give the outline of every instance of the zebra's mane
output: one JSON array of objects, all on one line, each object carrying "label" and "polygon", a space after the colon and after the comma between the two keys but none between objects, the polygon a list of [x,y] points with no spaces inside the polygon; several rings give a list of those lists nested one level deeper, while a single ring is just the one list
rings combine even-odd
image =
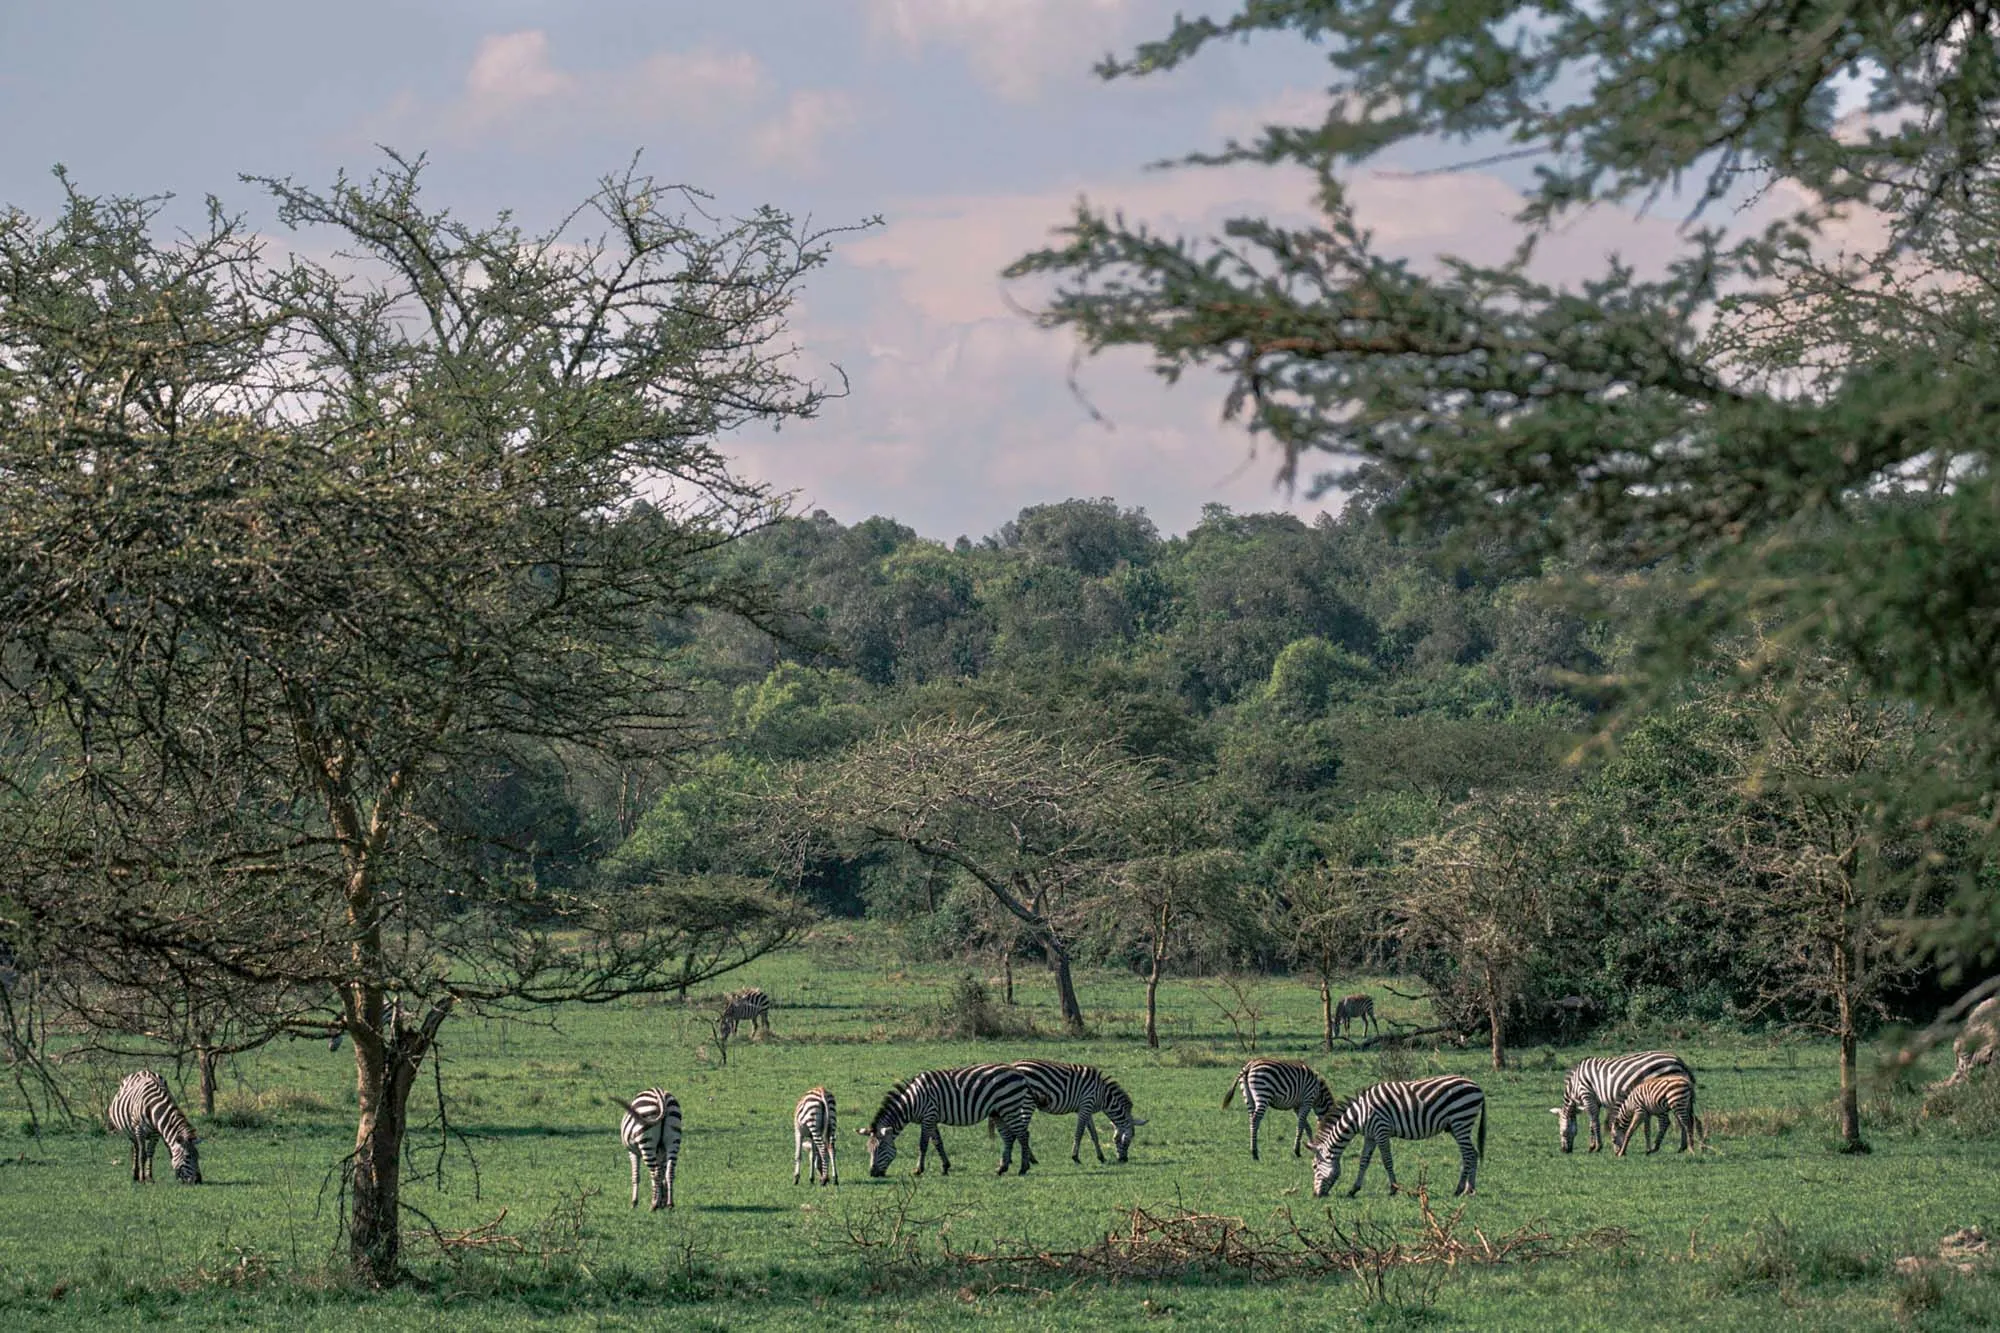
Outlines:
[{"label": "zebra's mane", "polygon": [[900,1112],[899,1104],[914,1082],[914,1078],[897,1081],[885,1096],[877,1112],[870,1123],[871,1127],[881,1124],[893,1108]]}]

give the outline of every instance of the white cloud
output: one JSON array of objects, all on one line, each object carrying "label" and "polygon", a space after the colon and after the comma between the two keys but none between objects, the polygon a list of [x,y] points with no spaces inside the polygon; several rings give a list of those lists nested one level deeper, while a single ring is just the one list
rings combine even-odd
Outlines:
[{"label": "white cloud", "polygon": [[1004,98],[1015,101],[1032,101],[1050,78],[1061,75],[1084,76],[1107,46],[1123,35],[1142,0],[867,0],[871,29],[915,54],[934,44],[961,50],[980,80]]},{"label": "white cloud", "polygon": [[823,159],[822,149],[827,138],[853,127],[859,120],[859,108],[853,96],[837,90],[805,89],[792,92],[781,112],[755,129],[750,136],[751,151],[761,163],[789,166],[802,171],[817,170]]},{"label": "white cloud", "polygon": [[574,89],[574,80],[549,62],[547,34],[535,29],[483,38],[465,78],[461,113],[471,124],[489,124],[547,99],[562,98]]}]

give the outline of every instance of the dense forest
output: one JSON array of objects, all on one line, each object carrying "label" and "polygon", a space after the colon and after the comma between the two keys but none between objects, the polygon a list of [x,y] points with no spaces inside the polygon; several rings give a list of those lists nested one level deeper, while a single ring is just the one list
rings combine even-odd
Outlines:
[{"label": "dense forest", "polygon": [[[1290,969],[1316,983],[1362,961],[1398,967],[1435,996],[1441,1023],[1503,1043],[1611,1019],[1800,1021],[1866,1032],[1879,1017],[1921,1017],[1939,993],[1894,919],[1983,873],[1972,847],[1906,828],[1882,832],[1885,793],[1943,754],[1949,736],[1934,717],[1873,701],[1833,662],[1791,663],[1782,692],[1752,670],[1712,669],[1641,705],[1631,667],[1646,622],[1677,589],[1670,570],[1580,580],[1576,569],[1537,568],[1443,530],[1392,529],[1365,488],[1336,515],[1238,514],[1214,505],[1185,536],[1164,538],[1145,514],[1105,498],[1033,506],[986,538],[941,544],[880,516],[846,527],[823,512],[779,520],[730,548],[722,581],[768,594],[744,613],[711,610],[660,621],[657,642],[711,747],[677,763],[507,769],[479,791],[484,837],[556,881],[636,885],[723,874],[767,880],[829,914],[887,922],[914,957],[1055,963],[1052,951],[1171,977],[1175,969]],[[951,846],[917,836],[887,791],[917,767],[941,790],[923,817]],[[1095,781],[1026,794],[1016,786],[1037,766],[1086,770]],[[1000,818],[1013,799],[1065,807],[1048,828]]]}]

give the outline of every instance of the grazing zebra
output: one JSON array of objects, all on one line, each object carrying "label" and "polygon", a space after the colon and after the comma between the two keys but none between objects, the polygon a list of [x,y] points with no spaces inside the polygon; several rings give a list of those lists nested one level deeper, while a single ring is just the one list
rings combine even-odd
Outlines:
[{"label": "grazing zebra", "polygon": [[641,1159],[650,1175],[652,1184],[651,1210],[672,1209],[675,1168],[682,1138],[682,1112],[676,1097],[657,1086],[637,1094],[630,1102],[612,1098],[625,1112],[620,1129],[620,1139],[631,1158],[632,1208],[638,1205]]},{"label": "grazing zebra", "polygon": [[1268,1110],[1295,1109],[1297,1114],[1294,1154],[1299,1157],[1306,1134],[1307,1112],[1315,1113],[1323,1124],[1333,1108],[1333,1097],[1325,1081],[1308,1066],[1300,1062],[1254,1058],[1245,1064],[1223,1099],[1223,1107],[1227,1109],[1240,1086],[1243,1091],[1251,1119],[1251,1148],[1253,1159],[1259,1160],[1259,1126]]},{"label": "grazing zebra", "polygon": [[768,1014],[773,1002],[762,988],[751,988],[731,995],[727,1000],[719,1021],[720,1040],[727,1041],[733,1036],[741,1022],[748,1020],[754,1034],[768,1035],[770,1030]]},{"label": "grazing zebra", "polygon": [[897,1154],[896,1137],[907,1124],[920,1123],[918,1175],[924,1174],[929,1144],[935,1143],[945,1174],[951,1169],[938,1128],[941,1124],[974,1125],[986,1120],[1003,1138],[1003,1157],[997,1174],[1006,1174],[1017,1140],[1021,1147],[1019,1174],[1026,1174],[1033,1160],[1028,1147],[1029,1124],[1035,1107],[1028,1078],[1011,1065],[988,1064],[924,1072],[891,1088],[870,1124],[857,1132],[870,1139],[870,1176],[882,1177]]},{"label": "grazing zebra", "polygon": [[1379,1031],[1372,995],[1364,993],[1355,993],[1345,997],[1336,1004],[1333,1016],[1333,1033],[1337,1038],[1349,1024],[1358,1022],[1366,1034]]},{"label": "grazing zebra", "polygon": [[131,1168],[133,1181],[152,1182],[154,1155],[159,1141],[166,1141],[176,1180],[184,1184],[201,1184],[203,1180],[198,1159],[198,1139],[190,1123],[173,1101],[164,1079],[152,1070],[134,1071],[121,1082],[108,1107],[107,1118],[111,1131],[131,1140]]},{"label": "grazing zebra", "polygon": [[1362,1153],[1348,1197],[1358,1194],[1372,1154],[1379,1149],[1392,1194],[1398,1191],[1389,1142],[1391,1137],[1419,1140],[1447,1131],[1457,1141],[1461,1156],[1461,1174],[1454,1194],[1468,1195],[1474,1192],[1479,1161],[1483,1158],[1485,1133],[1485,1097],[1478,1085],[1461,1076],[1447,1075],[1414,1081],[1377,1083],[1346,1103],[1335,1117],[1323,1121],[1313,1140],[1313,1193],[1323,1198],[1340,1175],[1342,1154],[1357,1133],[1363,1137]]},{"label": "grazing zebra", "polygon": [[1076,1113],[1077,1121],[1071,1160],[1080,1164],[1080,1143],[1087,1128],[1101,1164],[1105,1159],[1094,1121],[1095,1114],[1102,1111],[1114,1126],[1114,1149],[1119,1162],[1125,1162],[1136,1128],[1147,1121],[1134,1118],[1131,1098],[1122,1088],[1095,1067],[1043,1060],[1016,1061],[1013,1066],[1027,1078],[1036,1111],[1058,1114]]},{"label": "grazing zebra", "polygon": [[[1691,1133],[1705,1138],[1705,1130],[1695,1112],[1695,1089],[1691,1078],[1679,1073],[1657,1074],[1640,1082],[1628,1093],[1611,1120],[1612,1141],[1617,1157],[1625,1156],[1634,1124],[1641,1125],[1649,1155],[1663,1146],[1669,1130],[1669,1118],[1678,1125],[1681,1134],[1680,1151],[1688,1151]],[[1655,1118],[1659,1127],[1658,1140],[1654,1139],[1652,1131]]]},{"label": "grazing zebra", "polygon": [[809,1172],[818,1178],[820,1184],[837,1183],[837,1169],[834,1158],[837,1123],[834,1094],[821,1085],[812,1089],[802,1096],[795,1109],[795,1142],[794,1185],[800,1183],[800,1159],[809,1144],[811,1154]]},{"label": "grazing zebra", "polygon": [[1588,1111],[1590,1126],[1590,1152],[1597,1152],[1603,1147],[1598,1111],[1615,1112],[1631,1089],[1648,1077],[1663,1073],[1679,1073],[1693,1080],[1693,1071],[1677,1055],[1666,1051],[1655,1051],[1608,1058],[1590,1058],[1582,1060],[1566,1074],[1562,1106],[1550,1109],[1559,1119],[1559,1140],[1562,1153],[1572,1152],[1579,1111]]}]

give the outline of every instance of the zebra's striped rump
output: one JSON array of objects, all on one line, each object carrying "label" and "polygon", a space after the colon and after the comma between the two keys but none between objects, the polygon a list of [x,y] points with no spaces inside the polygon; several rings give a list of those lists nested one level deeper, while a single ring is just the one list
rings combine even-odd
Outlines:
[{"label": "zebra's striped rump", "polygon": [[1363,1137],[1362,1153],[1348,1197],[1358,1194],[1373,1152],[1380,1151],[1392,1194],[1398,1191],[1389,1139],[1421,1140],[1449,1132],[1457,1142],[1461,1153],[1461,1172],[1455,1195],[1474,1193],[1478,1165],[1483,1157],[1485,1133],[1485,1096],[1477,1084],[1460,1076],[1448,1075],[1419,1080],[1375,1084],[1346,1103],[1335,1117],[1323,1121],[1313,1140],[1313,1193],[1323,1198],[1340,1176],[1342,1155],[1356,1134]]},{"label": "zebra's striped rump", "polygon": [[652,1181],[651,1211],[673,1208],[673,1185],[678,1153],[682,1138],[682,1114],[677,1098],[657,1086],[637,1094],[630,1102],[614,1099],[625,1111],[620,1128],[620,1139],[631,1158],[632,1206],[637,1207],[642,1159]]},{"label": "zebra's striped rump", "polygon": [[1100,1111],[1114,1124],[1114,1145],[1118,1162],[1125,1162],[1137,1126],[1147,1122],[1134,1118],[1131,1098],[1124,1090],[1095,1067],[1053,1061],[1031,1060],[1015,1062],[1013,1067],[1027,1078],[1036,1111],[1057,1114],[1076,1114],[1077,1120],[1071,1160],[1080,1163],[1080,1143],[1087,1129],[1101,1164],[1105,1159],[1093,1118]]},{"label": "zebra's striped rump", "polygon": [[935,1143],[945,1174],[951,1169],[938,1128],[942,1125],[974,1125],[987,1120],[1003,1139],[1003,1155],[998,1173],[1004,1174],[1012,1161],[1015,1143],[1021,1145],[1020,1174],[1026,1174],[1033,1160],[1027,1142],[1034,1103],[1027,1078],[1011,1065],[990,1064],[928,1071],[892,1087],[868,1127],[856,1131],[870,1140],[870,1175],[882,1177],[897,1155],[896,1137],[907,1124],[920,1124],[918,1176],[926,1169],[928,1148]]},{"label": "zebra's striped rump", "polygon": [[1646,1079],[1659,1074],[1679,1073],[1693,1082],[1693,1070],[1676,1054],[1666,1051],[1653,1051],[1622,1056],[1582,1060],[1566,1074],[1562,1105],[1550,1110],[1559,1118],[1559,1145],[1562,1153],[1572,1152],[1580,1110],[1589,1113],[1591,1153],[1601,1150],[1600,1107],[1607,1115],[1616,1112],[1632,1089]]},{"label": "zebra's striped rump", "polygon": [[807,1170],[823,1185],[837,1182],[837,1169],[834,1158],[834,1138],[837,1128],[835,1098],[829,1090],[822,1086],[813,1088],[801,1097],[795,1109],[795,1140],[794,1185],[800,1182],[800,1158],[806,1147],[810,1147],[811,1159]]},{"label": "zebra's striped rump", "polygon": [[1259,1129],[1264,1115],[1271,1109],[1295,1109],[1297,1116],[1294,1153],[1298,1157],[1306,1137],[1308,1113],[1316,1114],[1322,1127],[1333,1110],[1333,1098],[1327,1083],[1308,1066],[1300,1062],[1255,1058],[1246,1063],[1224,1097],[1222,1105],[1225,1109],[1241,1087],[1251,1119],[1251,1148],[1253,1159],[1259,1159]]},{"label": "zebra's striped rump", "polygon": [[132,1179],[136,1182],[152,1182],[154,1155],[159,1142],[166,1142],[176,1180],[183,1184],[202,1184],[195,1130],[173,1100],[164,1079],[156,1071],[141,1070],[128,1075],[116,1090],[107,1110],[107,1121],[112,1132],[130,1140]]},{"label": "zebra's striped rump", "polygon": [[[1688,1151],[1691,1135],[1705,1135],[1695,1111],[1695,1089],[1691,1079],[1678,1072],[1649,1077],[1633,1088],[1618,1107],[1611,1124],[1613,1146],[1617,1157],[1625,1156],[1634,1125],[1642,1126],[1650,1155],[1664,1145],[1671,1121],[1678,1125],[1681,1134],[1680,1151]],[[1658,1139],[1652,1133],[1655,1119],[1658,1123]]]}]

